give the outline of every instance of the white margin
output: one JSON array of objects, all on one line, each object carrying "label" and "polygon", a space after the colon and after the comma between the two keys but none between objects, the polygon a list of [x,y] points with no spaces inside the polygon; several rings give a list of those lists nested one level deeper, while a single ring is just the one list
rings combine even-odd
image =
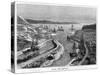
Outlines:
[{"label": "white margin", "polygon": [[[85,65],[77,66],[72,66],[58,67],[53,67],[39,68],[25,69],[18,69],[17,66],[17,4],[26,4],[39,5],[48,5],[61,6],[65,6],[78,7],[83,7],[94,8],[98,9],[97,8],[96,6],[89,6],[85,5],[87,6],[81,5],[76,5],[66,4],[62,4],[48,3],[34,2],[27,2],[23,1],[25,2],[21,1],[15,1],[15,17],[14,15],[15,19],[15,25],[14,23],[15,27],[14,25],[15,29],[15,73],[26,73],[39,72],[49,72],[53,71],[51,72],[58,71],[65,71],[78,70],[82,70],[93,69],[97,69],[98,68],[97,64],[97,60],[96,63],[96,65],[92,65],[84,66]],[[96,36],[97,38],[97,33]]]}]

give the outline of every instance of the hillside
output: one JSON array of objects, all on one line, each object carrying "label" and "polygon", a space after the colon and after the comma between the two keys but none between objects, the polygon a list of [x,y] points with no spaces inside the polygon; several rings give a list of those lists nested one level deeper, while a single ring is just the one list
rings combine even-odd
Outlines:
[{"label": "hillside", "polygon": [[27,19],[25,20],[31,24],[77,24],[77,22],[57,22],[46,20],[37,20]]},{"label": "hillside", "polygon": [[83,26],[82,30],[89,29],[95,29],[96,31],[96,24],[91,24],[93,25],[87,25]]},{"label": "hillside", "polygon": [[19,16],[17,16],[17,24],[29,24],[23,17]]}]

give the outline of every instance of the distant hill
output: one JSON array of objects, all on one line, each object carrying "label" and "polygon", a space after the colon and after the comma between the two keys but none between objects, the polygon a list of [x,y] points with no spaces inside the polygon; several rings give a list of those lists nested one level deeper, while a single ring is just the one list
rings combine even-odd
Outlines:
[{"label": "distant hill", "polygon": [[32,24],[79,24],[76,22],[58,22],[46,20],[38,20],[26,19],[22,18],[24,17],[18,16],[17,17],[17,24],[25,24],[23,25],[29,24],[27,25]]},{"label": "distant hill", "polygon": [[82,27],[82,30],[89,29],[95,29],[96,31],[96,24],[92,24],[90,25],[86,25]]},{"label": "distant hill", "polygon": [[57,22],[46,20],[37,20],[27,19],[25,20],[31,24],[79,24],[76,22]]}]

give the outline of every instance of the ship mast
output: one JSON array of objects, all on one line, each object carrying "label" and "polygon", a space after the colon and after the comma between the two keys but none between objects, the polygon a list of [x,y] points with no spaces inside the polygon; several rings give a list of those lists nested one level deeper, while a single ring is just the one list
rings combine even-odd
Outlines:
[{"label": "ship mast", "polygon": [[74,27],[72,23],[71,30],[72,32],[74,29]]}]

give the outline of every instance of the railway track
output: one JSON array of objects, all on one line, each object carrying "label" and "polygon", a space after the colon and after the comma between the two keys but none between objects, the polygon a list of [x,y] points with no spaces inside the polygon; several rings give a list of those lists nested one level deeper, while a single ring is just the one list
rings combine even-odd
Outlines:
[{"label": "railway track", "polygon": [[[24,54],[22,53],[28,50],[29,49],[31,48],[29,47],[27,48],[26,48],[17,52],[17,56]],[[47,40],[42,43],[37,45],[38,47],[42,47],[42,45],[49,41],[53,40],[51,39],[49,40]]]},{"label": "railway track", "polygon": [[[42,57],[46,57],[47,56],[51,53],[56,50],[60,50],[59,49],[60,46],[62,48],[61,44],[56,40],[53,40],[53,41],[56,45],[57,46],[53,49],[48,50],[40,55],[25,62],[18,64],[18,68],[21,68],[25,66],[25,65],[29,65],[34,62],[42,58]],[[57,57],[56,61],[58,59]],[[63,48],[63,50],[64,50],[64,49]]]}]

